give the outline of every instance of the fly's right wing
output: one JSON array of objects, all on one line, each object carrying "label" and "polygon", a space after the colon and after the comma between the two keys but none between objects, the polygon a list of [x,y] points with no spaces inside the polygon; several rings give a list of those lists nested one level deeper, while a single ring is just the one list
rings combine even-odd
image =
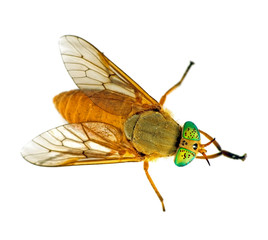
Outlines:
[{"label": "fly's right wing", "polygon": [[45,166],[62,166],[75,165],[98,164],[129,162],[135,162],[142,161],[144,158],[138,154],[138,153],[122,134],[121,130],[109,124],[97,122],[86,122],[88,123],[67,124],[48,131],[38,136],[26,145],[24,147],[21,152],[23,157],[28,161],[36,165]]}]

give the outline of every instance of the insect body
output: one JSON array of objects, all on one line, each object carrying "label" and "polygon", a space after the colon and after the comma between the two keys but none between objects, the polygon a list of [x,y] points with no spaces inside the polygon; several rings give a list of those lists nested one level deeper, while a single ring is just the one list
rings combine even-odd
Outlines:
[{"label": "insect body", "polygon": [[148,111],[136,114],[129,118],[125,123],[124,128],[124,132],[127,138],[133,145],[137,151],[144,154],[148,156],[152,155],[156,155],[162,157],[170,156],[175,154],[178,146],[178,141],[180,138],[181,132],[181,128],[169,115],[165,114],[155,111]]},{"label": "insect body", "polygon": [[[181,80],[163,95],[159,103],[154,99],[135,82],[91,44],[76,36],[63,36],[60,41],[60,48],[63,61],[67,70],[79,89],[61,93],[54,98],[55,106],[61,114],[69,123],[41,134],[22,148],[22,156],[31,163],[42,166],[61,166],[116,163],[125,162],[144,162],[144,170],[147,177],[161,202],[163,211],[165,211],[163,199],[150,176],[148,170],[150,161],[156,158],[175,155],[174,161],[177,166],[184,166],[188,164],[195,158],[209,159],[223,155],[230,158],[244,160],[247,154],[240,156],[221,149],[220,145],[208,134],[198,129],[194,123],[186,122],[183,127],[173,120],[169,113],[162,108],[168,94],[181,84],[193,63],[191,62]],[[219,151],[215,154],[206,155],[205,147],[213,143]],[[210,141],[206,144],[201,144],[201,133]],[[203,156],[197,156],[198,152]]]}]

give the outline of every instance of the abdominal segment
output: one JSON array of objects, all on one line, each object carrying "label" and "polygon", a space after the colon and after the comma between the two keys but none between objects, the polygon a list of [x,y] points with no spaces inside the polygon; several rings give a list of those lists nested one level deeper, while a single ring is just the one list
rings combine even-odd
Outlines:
[{"label": "abdominal segment", "polygon": [[78,90],[73,90],[66,92],[61,93],[54,97],[53,101],[57,109],[62,116],[67,122],[72,123],[80,123],[93,121],[106,123],[111,124],[117,127],[121,128],[124,121],[122,117],[115,115],[105,111],[100,107],[93,103],[93,102],[82,90],[76,89]]}]

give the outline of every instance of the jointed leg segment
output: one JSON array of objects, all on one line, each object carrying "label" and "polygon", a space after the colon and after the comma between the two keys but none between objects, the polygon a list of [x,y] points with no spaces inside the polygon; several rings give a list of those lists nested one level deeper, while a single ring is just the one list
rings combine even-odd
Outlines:
[{"label": "jointed leg segment", "polygon": [[178,87],[180,86],[184,79],[191,67],[191,66],[195,63],[191,61],[185,72],[182,77],[180,81],[168,90],[161,98],[159,103],[163,106],[164,103],[168,94],[169,94]]},{"label": "jointed leg segment", "polygon": [[144,163],[144,170],[147,177],[150,183],[158,197],[161,202],[163,211],[165,211],[165,207],[163,202],[163,198],[156,187],[151,177],[148,172],[149,164],[149,162],[145,160]]},{"label": "jointed leg segment", "polygon": [[[212,142],[219,151],[220,152],[210,155],[205,156],[209,159],[219,157],[217,156],[223,155],[223,156],[237,160],[241,160],[243,161],[245,160],[247,155],[245,154],[242,156],[237,155],[225,150],[222,150],[221,145],[220,147],[219,143],[215,140]],[[209,140],[213,140],[213,138],[208,134],[204,132],[199,129],[199,132],[209,139]],[[202,159],[206,158],[202,156],[197,156],[197,158]]]}]

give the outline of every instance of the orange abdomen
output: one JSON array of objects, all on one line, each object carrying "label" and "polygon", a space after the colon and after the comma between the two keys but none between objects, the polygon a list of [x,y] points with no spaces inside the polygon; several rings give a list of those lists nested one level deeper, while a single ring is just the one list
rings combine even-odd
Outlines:
[{"label": "orange abdomen", "polygon": [[90,98],[80,90],[78,89],[76,90],[71,90],[67,92],[63,92],[54,97],[53,101],[57,109],[64,119],[70,123],[79,123],[91,121],[96,121],[105,123],[112,124],[117,127],[121,128],[125,121],[124,117],[117,116],[107,112],[102,109],[98,106],[94,104]]}]

